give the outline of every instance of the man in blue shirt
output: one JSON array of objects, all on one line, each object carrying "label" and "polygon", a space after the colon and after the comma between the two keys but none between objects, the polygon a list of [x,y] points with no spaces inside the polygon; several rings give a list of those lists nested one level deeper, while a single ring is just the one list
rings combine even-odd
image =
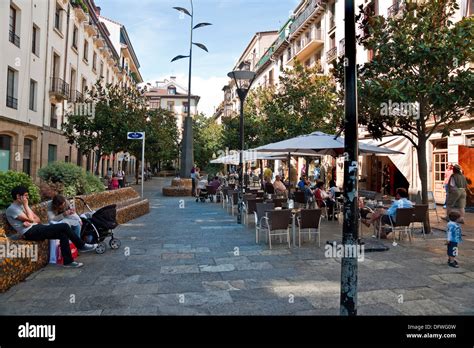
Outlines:
[{"label": "man in blue shirt", "polygon": [[[413,206],[412,202],[408,198],[408,193],[406,189],[402,188],[398,188],[396,191],[396,200],[392,204],[388,210],[376,212],[372,214],[367,216],[370,219],[368,223],[370,227],[370,223],[376,223],[379,221],[383,224],[391,225],[391,220],[394,224],[396,221],[396,215],[397,209],[402,208],[412,208]],[[386,238],[388,235],[382,232],[381,234],[381,238]]]}]

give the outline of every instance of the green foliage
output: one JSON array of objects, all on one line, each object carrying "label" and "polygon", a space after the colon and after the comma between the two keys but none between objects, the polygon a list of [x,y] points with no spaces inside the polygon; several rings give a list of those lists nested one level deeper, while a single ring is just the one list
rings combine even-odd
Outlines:
[{"label": "green foliage", "polygon": [[32,204],[37,204],[40,200],[39,189],[33,182],[30,176],[23,172],[9,171],[4,172],[0,170],[0,209],[6,209],[12,202],[11,191],[14,187],[19,186],[24,186],[28,188],[29,192],[29,202]]},{"label": "green foliage", "polygon": [[71,163],[59,162],[54,162],[45,167],[41,168],[38,172],[39,177],[46,182],[54,184],[60,183],[63,185],[61,194],[68,196],[73,196],[103,191],[104,187],[99,178],[95,177],[76,165]]},{"label": "green foliage", "polygon": [[[338,96],[335,83],[331,77],[318,74],[318,67],[308,68],[297,62],[294,68],[286,70],[280,78],[279,88],[271,87],[260,87],[251,91],[246,100],[244,114],[244,136],[246,149],[310,133],[318,130],[329,133],[334,133],[342,121],[342,108]],[[240,125],[238,114],[223,118],[223,146],[232,149],[240,149],[239,136]]]},{"label": "green foliage", "polygon": [[194,152],[194,162],[201,168],[207,168],[211,159],[216,155],[218,158],[220,153],[226,151],[223,148],[222,143],[223,131],[222,126],[218,125],[212,118],[208,118],[203,114],[194,115],[193,122]]}]

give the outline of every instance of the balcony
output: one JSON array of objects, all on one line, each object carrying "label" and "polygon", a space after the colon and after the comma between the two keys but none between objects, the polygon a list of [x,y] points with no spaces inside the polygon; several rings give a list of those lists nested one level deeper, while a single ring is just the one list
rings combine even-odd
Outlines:
[{"label": "balcony", "polygon": [[325,0],[312,0],[305,10],[297,17],[290,27],[290,35],[293,35],[297,33],[300,33],[306,29],[309,24],[311,24],[312,20],[316,18],[316,16],[322,14],[324,11],[324,6],[327,1]]},{"label": "balcony", "polygon": [[100,49],[101,48],[105,46],[105,41],[98,35],[97,35],[93,37],[93,41],[96,47]]},{"label": "balcony", "polygon": [[257,71],[262,67],[270,60],[274,52],[274,48],[273,46],[269,48],[265,54],[257,63],[255,67],[255,71]]},{"label": "balcony", "polygon": [[81,5],[80,6],[78,1],[73,1],[72,4],[74,8],[74,11],[76,19],[80,22],[83,22],[88,20],[88,14],[82,6]]},{"label": "balcony", "polygon": [[51,82],[49,93],[51,97],[55,98],[57,101],[61,101],[66,99],[69,97],[70,93],[69,94],[70,89],[69,84],[68,84],[63,80],[59,78],[53,77],[52,77],[50,82]]},{"label": "balcony", "polygon": [[14,96],[8,96],[7,94],[6,102],[6,106],[10,108],[17,109],[18,109],[18,99],[13,97]]},{"label": "balcony", "polygon": [[14,31],[10,30],[9,33],[9,41],[18,47],[20,47],[20,37],[17,35],[16,35]]},{"label": "balcony", "polygon": [[343,40],[340,40],[339,45],[339,57],[343,57],[345,54],[345,39],[341,39]]},{"label": "balcony", "polygon": [[328,51],[327,52],[326,54],[327,62],[328,63],[335,59],[337,56],[337,47],[334,47]]},{"label": "balcony", "polygon": [[70,92],[69,101],[72,103],[76,103],[83,102],[84,100],[83,94],[80,92],[76,90],[71,90]]},{"label": "balcony", "polygon": [[319,30],[314,32],[316,33],[308,40],[306,38],[302,40],[302,44],[300,48],[295,50],[295,54],[292,57],[288,62],[288,65],[294,65],[296,60],[303,62],[313,55],[324,45],[324,41],[322,32],[323,31]]},{"label": "balcony", "polygon": [[85,32],[89,34],[92,37],[98,34],[97,30],[95,26],[92,22],[90,22],[86,24],[85,23],[84,28]]}]

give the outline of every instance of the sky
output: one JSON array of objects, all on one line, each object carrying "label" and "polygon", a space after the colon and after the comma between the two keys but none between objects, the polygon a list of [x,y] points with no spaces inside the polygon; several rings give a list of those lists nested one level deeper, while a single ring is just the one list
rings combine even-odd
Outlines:
[{"label": "sky", "polygon": [[[214,25],[194,30],[194,42],[204,43],[209,50],[209,54],[194,46],[193,52],[192,93],[201,96],[198,110],[210,117],[223,98],[222,88],[228,81],[227,74],[234,66],[255,33],[261,31],[278,30],[286,21],[300,0],[194,0],[194,23],[209,22]],[[101,7],[101,15],[119,22],[125,25],[140,64],[140,71],[145,81],[153,84],[175,75],[180,85],[187,88],[188,74],[188,60],[185,59],[171,63],[171,59],[178,55],[188,55],[189,49],[190,18],[173,9],[173,7],[184,7],[190,9],[190,0],[95,0],[96,5]]]}]

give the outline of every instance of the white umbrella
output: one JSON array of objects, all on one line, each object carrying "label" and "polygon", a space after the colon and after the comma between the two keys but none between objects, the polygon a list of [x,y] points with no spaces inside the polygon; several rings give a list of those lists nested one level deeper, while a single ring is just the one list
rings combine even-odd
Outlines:
[{"label": "white umbrella", "polygon": [[[253,150],[249,150],[243,152],[243,163],[258,160],[282,160],[287,159],[287,152],[282,151],[276,152],[266,152],[264,153]],[[216,164],[225,164],[238,165],[240,162],[240,153],[237,151],[228,155],[220,157],[209,162],[211,163]],[[309,150],[296,153],[292,153],[293,156],[312,156],[319,155],[314,151]]]},{"label": "white umbrella", "polygon": [[[255,150],[259,152],[283,152],[287,153],[304,152],[308,150],[312,150],[321,155],[329,155],[336,156],[342,154],[344,150],[344,138],[320,132],[313,132],[313,133],[296,137],[278,142],[258,147]],[[366,144],[359,142],[359,150],[360,154],[402,154],[404,153],[377,146]]]}]

